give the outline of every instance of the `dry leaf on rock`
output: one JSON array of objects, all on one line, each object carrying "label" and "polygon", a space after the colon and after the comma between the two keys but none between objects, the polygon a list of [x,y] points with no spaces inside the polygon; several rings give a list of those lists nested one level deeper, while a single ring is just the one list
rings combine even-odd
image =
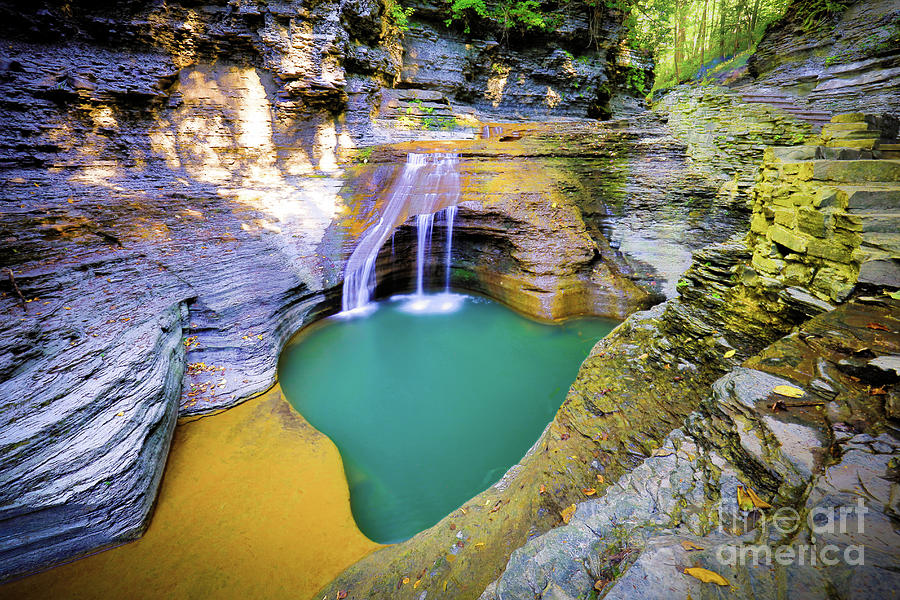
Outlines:
[{"label": "dry leaf on rock", "polygon": [[700,567],[692,567],[684,569],[684,573],[693,577],[705,583],[713,583],[722,586],[728,586],[729,584],[727,580],[717,573]]},{"label": "dry leaf on rock", "polygon": [[804,395],[804,391],[796,387],[787,385],[779,385],[772,390],[777,394],[788,397],[795,398],[799,398]]}]

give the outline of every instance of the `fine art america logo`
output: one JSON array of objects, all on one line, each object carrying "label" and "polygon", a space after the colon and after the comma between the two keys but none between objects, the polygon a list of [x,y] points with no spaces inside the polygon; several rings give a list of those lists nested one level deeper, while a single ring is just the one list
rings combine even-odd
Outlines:
[{"label": "fine art america logo", "polygon": [[[815,507],[808,513],[805,522],[811,535],[807,543],[795,543],[779,545],[757,544],[722,544],[716,550],[716,558],[722,564],[731,566],[740,565],[787,565],[833,566],[842,562],[850,566],[863,566],[865,559],[865,546],[860,544],[839,544],[824,540],[865,533],[864,517],[868,512],[861,498],[857,498],[857,506],[825,507]],[[748,531],[755,526],[760,527],[764,538],[774,535],[786,540],[798,532],[804,523],[803,517],[794,508],[782,507],[767,515],[740,513],[732,514],[733,522],[739,530]]]}]

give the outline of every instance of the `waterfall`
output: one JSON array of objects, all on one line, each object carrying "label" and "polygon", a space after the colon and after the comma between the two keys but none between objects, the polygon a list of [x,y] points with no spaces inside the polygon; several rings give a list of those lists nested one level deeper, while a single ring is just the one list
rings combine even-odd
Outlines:
[{"label": "waterfall", "polygon": [[450,288],[450,279],[452,255],[452,248],[453,228],[454,222],[458,207],[454,205],[446,207],[447,231],[446,250],[445,273],[445,292],[449,294]]},{"label": "waterfall", "polygon": [[[458,155],[454,153],[419,154],[410,153],[400,173],[389,190],[378,221],[366,230],[347,262],[343,287],[342,310],[348,312],[363,308],[370,303],[376,284],[375,266],[379,251],[397,227],[411,215],[416,215],[418,240],[416,273],[417,279],[417,295],[424,295],[424,278],[425,264],[430,253],[431,237],[435,213],[445,208],[452,208],[453,216],[448,209],[448,242],[447,259],[449,263],[452,229],[452,222],[460,192],[460,184],[458,168]],[[449,264],[445,273],[449,274]]]},{"label": "waterfall", "polygon": [[484,125],[481,134],[481,139],[488,139],[501,137],[503,135],[504,129],[502,126],[492,126]]},{"label": "waterfall", "polygon": [[417,217],[417,275],[416,294],[421,297],[424,293],[424,266],[430,250],[431,235],[433,226],[434,214],[419,214]]}]

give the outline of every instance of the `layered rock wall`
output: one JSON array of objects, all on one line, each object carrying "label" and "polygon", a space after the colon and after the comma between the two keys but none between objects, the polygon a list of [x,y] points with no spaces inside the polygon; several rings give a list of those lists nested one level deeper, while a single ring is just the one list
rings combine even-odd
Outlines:
[{"label": "layered rock wall", "polygon": [[[420,55],[421,78],[415,77],[416,32],[405,41],[379,2],[360,0],[318,2],[225,0],[208,2],[0,3],[0,171],[2,204],[0,258],[3,263],[3,351],[0,360],[5,401],[0,408],[0,579],[137,537],[145,525],[167,451],[176,414],[207,413],[234,404],[271,386],[280,345],[305,321],[334,304],[351,235],[326,240],[326,231],[341,208],[339,171],[341,160],[377,139],[388,139],[395,130],[377,124],[383,91],[395,85],[429,87],[441,99],[487,108],[491,62],[477,57],[494,52],[524,69],[539,69],[553,90],[572,81],[602,84],[608,56],[602,53],[583,80],[554,67],[570,60],[550,38],[524,52],[484,39],[481,50],[465,49],[466,75],[447,88],[433,79],[435,55]],[[563,99],[553,107],[534,98],[536,112],[584,116],[588,102]],[[431,25],[427,43],[461,51],[465,36]],[[528,94],[518,92],[496,108],[507,112]],[[617,31],[618,15],[604,13],[605,32]],[[575,29],[567,43],[580,44]]]},{"label": "layered rock wall", "polygon": [[814,108],[835,112],[860,112],[900,116],[900,104],[896,99],[900,91],[900,9],[894,0],[860,0],[850,3],[847,7],[817,21],[809,21],[809,0],[795,0],[786,10],[785,17],[770,25],[747,64],[756,86],[775,87],[788,92]]}]

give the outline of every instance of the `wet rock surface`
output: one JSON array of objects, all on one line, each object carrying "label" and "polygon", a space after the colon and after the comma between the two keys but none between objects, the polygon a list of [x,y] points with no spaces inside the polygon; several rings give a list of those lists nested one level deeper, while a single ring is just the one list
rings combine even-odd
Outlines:
[{"label": "wet rock surface", "polygon": [[[373,152],[368,165],[355,168],[344,191],[349,203],[371,213],[350,215],[351,222],[332,228],[334,235],[358,222],[376,222],[378,199],[389,186],[405,151],[457,152],[460,187],[460,211],[454,231],[451,279],[454,286],[491,295],[529,314],[549,319],[589,313],[620,318],[664,295],[674,295],[676,282],[690,260],[690,251],[746,228],[745,209],[715,195],[718,180],[684,159],[684,145],[662,121],[647,114],[642,118],[605,125],[587,122],[503,125],[498,136],[483,141],[400,145]],[[378,263],[381,294],[412,289],[411,270],[395,257],[415,255],[416,229],[409,225],[402,227],[383,250]],[[446,251],[443,227],[436,227],[429,270],[441,280]]]},{"label": "wet rock surface", "polygon": [[[716,592],[712,587],[681,572],[684,568],[701,567],[720,573],[741,597],[775,598],[784,593],[814,599],[831,589],[846,597],[875,598],[888,596],[898,583],[894,575],[900,541],[893,524],[898,481],[892,471],[900,441],[882,401],[883,391],[875,380],[848,375],[841,366],[858,350],[847,346],[848,339],[878,357],[895,356],[900,338],[897,301],[884,297],[851,303],[808,321],[799,331],[773,344],[713,384],[711,393],[687,419],[687,428],[670,433],[660,448],[606,490],[605,497],[580,503],[569,523],[533,539],[514,553],[502,577],[486,589],[481,598],[524,597],[578,598],[596,587],[605,598],[688,598]],[[755,490],[769,507],[740,506],[738,487]],[[802,400],[783,399],[774,391],[778,385],[796,386],[806,393]],[[765,520],[773,515],[795,515],[791,524]],[[826,558],[826,562],[810,563],[809,551]],[[867,326],[872,322],[884,326],[888,331]],[[751,556],[741,564],[739,556]]]}]

